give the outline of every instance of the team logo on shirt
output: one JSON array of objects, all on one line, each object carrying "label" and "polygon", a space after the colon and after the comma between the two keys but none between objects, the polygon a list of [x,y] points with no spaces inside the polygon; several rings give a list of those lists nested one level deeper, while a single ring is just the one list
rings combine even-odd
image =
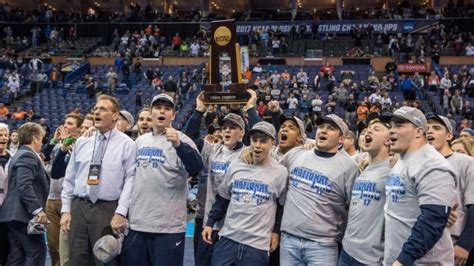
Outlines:
[{"label": "team logo on shirt", "polygon": [[260,205],[266,202],[271,197],[271,193],[269,191],[268,184],[266,184],[261,181],[257,181],[249,179],[239,179],[233,181],[232,186],[231,192],[232,196],[232,199],[238,202],[242,202],[248,204],[250,203],[254,205]]},{"label": "team logo on shirt", "polygon": [[146,168],[149,166],[153,167],[151,168],[156,168],[161,164],[165,162],[166,158],[162,149],[155,147],[143,147],[137,150],[137,167],[141,167]]},{"label": "team logo on shirt", "polygon": [[369,205],[372,200],[379,201],[380,201],[382,192],[379,190],[377,190],[376,184],[375,182],[363,181],[357,181],[353,183],[352,192],[352,199],[362,199],[363,201],[363,205],[365,206],[369,206]]},{"label": "team logo on shirt", "polygon": [[405,185],[402,181],[399,175],[395,174],[390,174],[386,182],[386,196],[391,198],[391,199],[393,203],[397,203],[402,196],[405,195]]},{"label": "team logo on shirt", "polygon": [[214,175],[220,176],[224,174],[226,171],[230,163],[229,161],[223,161],[225,162],[219,161],[211,161],[210,166],[210,172]]},{"label": "team logo on shirt", "polygon": [[296,167],[291,170],[290,175],[290,185],[296,188],[300,188],[314,192],[319,195],[322,195],[323,193],[327,193],[332,192],[333,186],[328,177],[317,171],[314,171],[304,167]]}]

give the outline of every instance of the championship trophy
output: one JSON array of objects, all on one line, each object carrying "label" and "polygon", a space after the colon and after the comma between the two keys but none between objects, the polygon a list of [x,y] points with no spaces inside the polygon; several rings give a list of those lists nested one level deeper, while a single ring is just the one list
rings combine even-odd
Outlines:
[{"label": "championship trophy", "polygon": [[[235,20],[223,20],[221,21],[215,21],[211,23],[211,34],[212,38],[210,48],[209,77],[209,84],[204,84],[204,102],[207,104],[240,104],[245,103],[250,99],[250,94],[246,91],[249,85],[242,83],[240,55],[240,46],[236,40]],[[228,84],[228,86],[223,86],[223,84]]]}]

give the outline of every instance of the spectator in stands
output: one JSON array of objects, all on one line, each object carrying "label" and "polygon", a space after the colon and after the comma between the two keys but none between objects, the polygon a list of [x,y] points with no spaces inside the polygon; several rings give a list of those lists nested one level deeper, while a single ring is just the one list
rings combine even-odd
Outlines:
[{"label": "spectator in stands", "polygon": [[9,114],[9,110],[8,107],[6,107],[1,101],[0,103],[0,121],[1,123],[5,123],[7,120]]},{"label": "spectator in stands", "polygon": [[19,95],[20,91],[20,83],[19,79],[16,78],[18,77],[12,76],[12,78],[8,80],[7,87],[11,95],[13,95],[13,99],[17,99]]},{"label": "spectator in stands", "polygon": [[466,56],[474,56],[474,46],[469,42],[465,48],[466,54]]},{"label": "spectator in stands", "polygon": [[353,93],[352,92],[349,96],[349,97],[344,106],[345,114],[345,120],[346,124],[350,126],[354,124],[357,115],[356,112],[358,105],[358,104]]},{"label": "spectator in stands", "polygon": [[11,114],[11,119],[15,121],[19,121],[27,119],[26,118],[26,116],[27,112],[23,111],[22,107],[17,107],[16,111]]},{"label": "spectator in stands", "polygon": [[272,52],[274,56],[280,53],[281,51],[281,45],[280,40],[276,37],[275,36],[272,40]]},{"label": "spectator in stands", "polygon": [[452,87],[452,83],[450,78],[449,77],[449,73],[447,72],[445,72],[443,77],[440,82],[439,88],[441,92],[444,92],[445,89],[450,89]]},{"label": "spectator in stands", "polygon": [[10,140],[8,144],[8,148],[7,148],[9,152],[12,156],[17,152],[19,145],[18,138],[18,134],[17,130],[13,130],[10,134]]},{"label": "spectator in stands", "polygon": [[[87,78],[85,86],[86,91],[89,99],[93,99],[95,97],[96,89],[95,83],[93,77],[91,77],[91,76]],[[110,93],[113,93],[115,91],[110,91]]]},{"label": "spectator in stands", "polygon": [[438,91],[438,87],[440,86],[440,82],[439,78],[436,74],[435,71],[431,71],[428,80],[429,90],[433,92]]},{"label": "spectator in stands", "polygon": [[175,51],[179,51],[180,49],[180,47],[183,41],[180,36],[179,33],[176,33],[174,37],[172,39],[172,46],[174,50]]},{"label": "spectator in stands", "polygon": [[380,101],[381,107],[382,105],[382,110],[386,110],[388,111],[392,109],[392,101],[390,97],[388,92],[384,92],[383,95],[383,96]]},{"label": "spectator in stands", "polygon": [[107,73],[106,76],[108,89],[109,93],[114,94],[115,92],[117,80],[118,77],[117,74],[112,67],[111,67]]},{"label": "spectator in stands", "polygon": [[308,83],[308,76],[306,72],[305,72],[303,68],[300,68],[300,70],[297,74],[296,76],[297,80],[298,83],[302,85],[307,85]]},{"label": "spectator in stands", "polygon": [[336,103],[333,96],[331,95],[329,95],[327,101],[327,102],[325,106],[327,114],[329,114],[335,111],[336,105]]},{"label": "spectator in stands", "polygon": [[323,102],[319,94],[316,94],[314,99],[311,104],[312,106],[312,112],[313,110],[312,116],[311,118],[315,121],[316,119],[322,115],[322,110]]},{"label": "spectator in stands", "polygon": [[381,102],[382,97],[380,89],[378,89],[370,95],[368,99],[370,104],[374,104],[376,102]]},{"label": "spectator in stands", "polygon": [[37,76],[37,90],[40,94],[41,93],[44,85],[48,81],[48,77],[44,71],[40,71]]},{"label": "spectator in stands", "polygon": [[413,85],[415,92],[416,98],[422,100],[424,100],[424,79],[420,76],[418,72],[415,72],[415,73],[412,83],[413,81]]},{"label": "spectator in stands", "polygon": [[198,40],[194,40],[194,42],[190,45],[191,55],[193,57],[198,57],[199,55],[200,46],[198,42],[196,41]]},{"label": "spectator in stands", "polygon": [[142,75],[141,66],[142,66],[141,62],[139,58],[137,58],[134,63],[133,66],[133,71],[138,82],[139,81],[140,81],[142,77]]},{"label": "spectator in stands", "polygon": [[29,64],[30,69],[34,72],[38,72],[43,69],[43,65],[44,65],[43,61],[40,59],[35,55],[30,61]]},{"label": "spectator in stands", "polygon": [[382,82],[380,84],[380,89],[387,91],[391,91],[392,90],[392,86],[390,82],[388,81],[387,76],[383,76],[382,78]]},{"label": "spectator in stands", "polygon": [[358,107],[356,113],[357,111],[357,120],[358,124],[360,123],[364,123],[367,118],[369,111],[369,109],[367,105],[367,102],[363,101],[362,101]]},{"label": "spectator in stands", "polygon": [[288,114],[293,115],[297,112],[298,107],[298,103],[299,103],[297,98],[295,97],[294,93],[290,93],[290,95],[286,102],[288,106]]},{"label": "spectator in stands", "polygon": [[474,108],[473,110],[470,106],[470,102],[467,100],[466,100],[463,105],[462,112],[462,117],[469,120],[473,120],[474,115],[473,114]]},{"label": "spectator in stands", "polygon": [[451,108],[452,114],[461,114],[461,110],[463,109],[463,100],[460,94],[460,90],[456,90],[454,95],[452,96],[450,104]]},{"label": "spectator in stands", "polygon": [[173,76],[169,76],[167,81],[164,83],[163,88],[165,92],[166,93],[172,97],[174,98],[178,91],[178,88],[176,83],[173,78]]},{"label": "spectator in stands", "polygon": [[406,101],[414,101],[415,99],[415,95],[413,87],[413,83],[409,75],[402,74],[401,79],[403,96]]},{"label": "spectator in stands", "polygon": [[258,74],[262,73],[263,69],[259,63],[257,63],[257,64],[252,70],[252,72]]},{"label": "spectator in stands", "polygon": [[58,82],[62,79],[62,75],[61,73],[56,66],[51,70],[50,75],[50,88],[56,89],[57,85]]}]

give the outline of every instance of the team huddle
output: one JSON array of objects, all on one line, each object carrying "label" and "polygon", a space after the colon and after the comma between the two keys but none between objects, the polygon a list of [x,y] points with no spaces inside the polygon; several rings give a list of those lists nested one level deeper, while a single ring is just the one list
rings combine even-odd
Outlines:
[{"label": "team huddle", "polygon": [[254,91],[249,90],[251,97],[243,109],[233,109],[201,139],[200,125],[207,108],[200,94],[196,101],[196,107],[182,133],[170,126],[176,114],[173,98],[164,93],[153,97],[148,114],[150,123],[135,141],[115,128],[120,115],[117,100],[110,96],[99,96],[94,112],[95,120],[91,136],[78,138],[63,171],[64,181],[62,192],[61,229],[68,237],[69,265],[83,265],[94,261],[100,263],[92,254],[93,244],[106,233],[125,234],[120,256],[110,257],[109,265],[183,265],[188,183],[190,177],[197,177],[199,207],[196,215],[195,244],[195,265],[464,265],[474,244],[474,158],[451,150],[450,143],[455,132],[447,118],[434,114],[424,114],[416,108],[402,107],[392,113],[370,114],[362,138],[361,152],[351,157],[342,146],[351,131],[343,120],[333,113],[316,119],[317,130],[314,141],[307,138],[302,121],[296,116],[284,114],[276,102],[271,102],[272,123],[262,121],[255,109],[257,97]]}]

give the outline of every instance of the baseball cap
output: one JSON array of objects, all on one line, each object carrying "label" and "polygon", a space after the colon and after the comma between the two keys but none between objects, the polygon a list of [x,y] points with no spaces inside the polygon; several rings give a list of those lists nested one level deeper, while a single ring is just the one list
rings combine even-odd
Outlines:
[{"label": "baseball cap", "polygon": [[249,132],[250,136],[251,135],[256,132],[260,132],[265,134],[275,140],[276,131],[273,125],[267,122],[263,121],[255,124]]},{"label": "baseball cap", "polygon": [[299,118],[298,117],[286,114],[282,114],[279,118],[280,124],[283,124],[286,120],[290,120],[295,122],[298,126],[300,131],[300,133],[303,139],[303,143],[306,143],[307,138],[303,121]]},{"label": "baseball cap", "polygon": [[316,121],[316,125],[318,125],[318,126],[324,123],[324,122],[328,122],[333,124],[339,128],[344,136],[348,134],[349,129],[345,122],[344,123],[343,119],[338,116],[334,114],[330,114],[318,118]]},{"label": "baseball cap", "polygon": [[220,130],[221,128],[219,124],[213,123],[209,125],[208,129],[207,133],[208,131],[208,134],[213,134],[216,130]]},{"label": "baseball cap", "polygon": [[392,113],[392,114],[388,113],[384,113],[384,121],[387,121],[387,118],[389,122],[393,117],[398,118],[407,121],[424,130],[424,132],[427,132],[428,128],[427,120],[423,112],[416,108],[405,106],[403,106]]},{"label": "baseball cap", "polygon": [[126,119],[129,124],[133,126],[134,124],[134,119],[130,112],[129,112],[125,110],[122,110],[118,113],[124,118]]},{"label": "baseball cap", "polygon": [[470,134],[472,136],[474,136],[474,130],[470,128],[465,128],[460,131],[462,132],[466,132]]},{"label": "baseball cap", "polygon": [[96,258],[103,263],[108,263],[121,253],[123,239],[123,235],[117,239],[112,235],[106,235],[97,240],[93,248],[93,252]]},{"label": "baseball cap", "polygon": [[449,133],[453,134],[453,128],[451,123],[447,117],[435,114],[436,113],[430,113],[426,115],[426,119],[429,120],[431,119],[434,120],[441,122],[447,129]]},{"label": "baseball cap", "polygon": [[151,102],[151,106],[153,106],[156,102],[160,101],[170,103],[174,108],[174,98],[169,95],[164,93],[160,93],[160,94],[154,96]]},{"label": "baseball cap", "polygon": [[219,124],[220,124],[221,128],[225,122],[230,122],[235,125],[239,126],[241,129],[245,129],[245,124],[241,116],[238,115],[234,113],[229,113],[221,120]]}]

